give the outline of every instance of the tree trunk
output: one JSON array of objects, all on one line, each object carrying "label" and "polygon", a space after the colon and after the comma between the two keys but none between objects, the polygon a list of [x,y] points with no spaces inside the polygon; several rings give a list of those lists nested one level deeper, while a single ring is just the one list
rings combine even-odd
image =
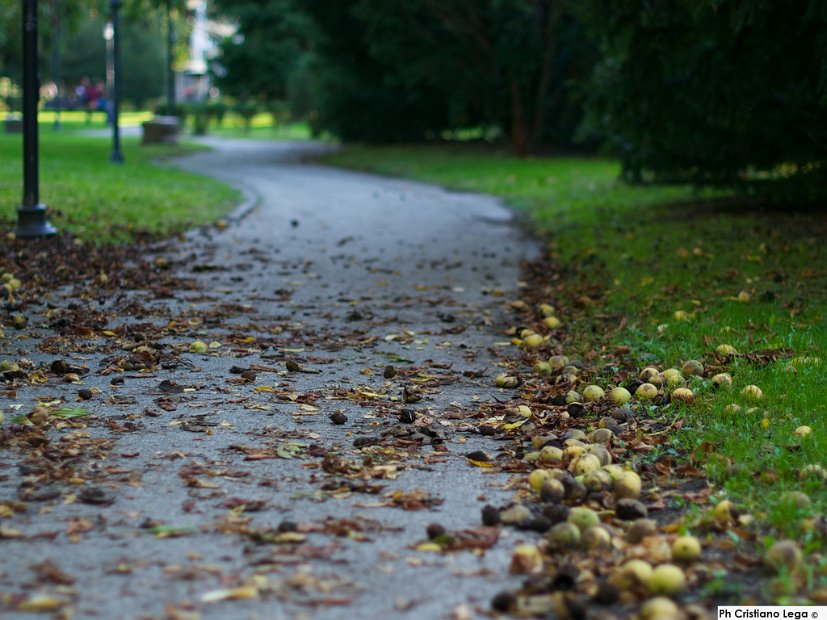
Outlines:
[{"label": "tree trunk", "polygon": [[551,81],[552,68],[557,46],[559,25],[563,17],[565,5],[564,0],[551,0],[551,5],[548,10],[543,36],[544,42],[544,52],[537,85],[532,126],[528,140],[533,147],[540,143],[545,121],[547,97]]},{"label": "tree trunk", "polygon": [[509,76],[509,81],[511,101],[511,141],[513,151],[519,156],[524,156],[528,154],[530,150],[528,125],[526,117],[525,106],[522,93],[520,87],[519,81],[512,69]]}]

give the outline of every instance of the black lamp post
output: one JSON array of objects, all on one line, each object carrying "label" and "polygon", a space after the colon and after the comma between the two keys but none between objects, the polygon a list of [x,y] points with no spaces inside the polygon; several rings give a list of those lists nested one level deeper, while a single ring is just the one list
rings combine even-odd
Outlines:
[{"label": "black lamp post", "polygon": [[167,95],[167,115],[175,115],[176,100],[175,85],[175,78],[173,62],[174,62],[174,51],[175,37],[172,10],[173,0],[167,0]]},{"label": "black lamp post", "polygon": [[46,219],[46,206],[39,203],[39,166],[37,108],[39,95],[39,82],[37,72],[37,0],[23,0],[22,22],[23,34],[23,169],[24,182],[22,206],[18,210],[18,220],[15,232],[19,238],[29,238],[56,234],[56,229]]},{"label": "black lamp post", "polygon": [[55,85],[55,111],[54,130],[60,130],[60,119],[62,104],[61,98],[63,94],[60,84],[61,77],[60,64],[60,28],[59,5],[59,0],[52,0],[52,75]]},{"label": "black lamp post", "polygon": [[111,8],[112,29],[113,37],[113,71],[114,75],[113,79],[112,106],[112,134],[113,148],[110,159],[111,162],[121,164],[124,160],[121,150],[119,121],[120,89],[121,84],[120,75],[120,18],[119,11],[123,0],[111,0],[110,4]]}]

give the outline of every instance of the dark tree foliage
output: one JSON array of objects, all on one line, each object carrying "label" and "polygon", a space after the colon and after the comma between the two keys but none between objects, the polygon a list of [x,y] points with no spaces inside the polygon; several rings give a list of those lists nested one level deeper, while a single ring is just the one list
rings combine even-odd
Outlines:
[{"label": "dark tree foliage", "polygon": [[311,28],[305,15],[298,10],[292,0],[216,0],[212,9],[235,21],[238,26],[238,34],[224,41],[221,47],[221,70],[216,72],[217,82],[225,93],[243,99],[256,99],[263,103],[284,100],[287,96],[288,82],[309,46],[307,41]]},{"label": "dark tree foliage", "polygon": [[[56,22],[59,19],[62,32],[75,32],[89,12],[95,9],[97,0],[41,0],[38,4],[38,29],[40,37],[40,51],[42,55],[50,51]],[[22,26],[21,19],[22,3],[18,0],[6,0],[0,3],[0,76],[7,77],[19,82],[22,67]]]},{"label": "dark tree foliage", "polygon": [[820,0],[789,0],[785,2],[766,0],[677,0],[673,2],[648,2],[640,0],[582,0],[580,14],[600,43],[603,58],[594,72],[589,91],[589,116],[584,129],[605,136],[614,152],[622,157],[626,178],[639,181],[646,171],[654,172],[659,180],[688,179],[700,182],[729,182],[742,178],[745,171],[803,172],[824,171],[827,160],[827,4]]},{"label": "dark tree foliage", "polygon": [[[324,66],[335,60],[336,70],[322,79],[339,87],[347,74],[353,76],[352,88],[344,98],[356,103],[348,123],[352,132],[381,120],[372,135],[355,135],[356,138],[380,140],[422,138],[425,133],[466,126],[499,126],[508,134],[515,152],[526,154],[552,139],[555,145],[569,145],[581,111],[569,95],[568,80],[587,76],[596,57],[579,24],[570,16],[566,0],[407,0],[403,2],[364,0],[329,2],[298,0],[305,10],[312,14],[326,40],[319,53]],[[339,101],[337,118],[344,119],[348,101]]]},{"label": "dark tree foliage", "polygon": [[515,150],[523,154],[552,140],[555,145],[569,145],[581,115],[580,106],[569,97],[568,80],[587,77],[596,55],[565,0],[283,0],[261,3],[250,0],[219,0],[219,9],[237,20],[242,37],[225,43],[221,63],[228,73],[221,83],[233,94],[248,92],[261,98],[301,96],[305,109],[310,98],[318,115],[318,124],[343,138],[374,142],[416,140],[450,129],[472,126],[500,126],[510,137]]},{"label": "dark tree foliage", "polygon": [[466,0],[410,0],[404,3],[362,0],[355,5],[355,13],[366,27],[366,49],[385,69],[389,76],[411,92],[432,91],[448,113],[450,125],[497,124],[507,129],[515,151],[524,154],[537,147],[543,135],[553,83],[561,90],[562,82],[553,76],[566,4],[560,0],[499,0],[470,2]]},{"label": "dark tree foliage", "polygon": [[433,88],[419,82],[413,87],[402,80],[404,71],[394,71],[391,63],[382,61],[375,50],[371,50],[366,25],[358,11],[360,2],[352,0],[296,0],[297,4],[310,16],[316,29],[314,58],[307,72],[313,77],[319,127],[333,132],[345,140],[361,140],[371,142],[421,140],[427,131],[447,126],[447,116],[444,103]]}]

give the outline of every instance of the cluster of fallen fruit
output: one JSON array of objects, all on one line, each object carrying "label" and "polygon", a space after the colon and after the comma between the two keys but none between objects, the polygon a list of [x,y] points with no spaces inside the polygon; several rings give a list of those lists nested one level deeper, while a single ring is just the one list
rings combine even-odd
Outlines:
[{"label": "cluster of fallen fruit", "polygon": [[[558,354],[545,359],[551,347],[559,348],[552,337],[527,328],[515,330],[514,343],[524,350],[524,362],[533,366],[533,377],[525,380],[515,373],[502,373],[495,378],[496,387],[523,391],[501,421],[499,430],[509,430],[526,448],[521,457],[534,469],[527,475],[516,503],[502,508],[486,506],[481,513],[484,526],[504,525],[543,533],[541,542],[519,544],[512,554],[511,573],[530,575],[520,592],[501,592],[491,601],[495,611],[520,615],[539,615],[553,609],[563,617],[586,617],[589,604],[616,606],[627,614],[639,606],[638,615],[645,620],[661,620],[709,617],[709,609],[698,603],[679,606],[673,602],[710,579],[709,570],[701,566],[706,542],[688,533],[684,525],[659,523],[648,516],[643,483],[623,445],[643,430],[633,421],[643,412],[649,421],[677,408],[694,404],[696,397],[692,382],[706,378],[715,389],[732,390],[733,377],[718,365],[706,368],[698,360],[688,360],[680,369],[647,367],[621,385],[605,388],[587,383],[583,364]],[[804,560],[796,541],[784,540],[772,544],[763,555],[764,569],[775,575],[794,575]],[[752,515],[740,514],[730,501],[721,498],[696,526],[710,532],[753,526]],[[762,389],[749,384],[738,391],[749,413],[761,413],[756,405],[765,398]],[[537,309],[542,331],[554,330],[562,325],[551,305],[543,304]],[[539,399],[557,407],[535,406],[530,395],[552,384],[554,396]],[[738,354],[732,345],[722,344],[715,349],[715,359],[724,363]],[[807,494],[793,491],[787,499],[799,505],[809,505]],[[824,477],[824,470],[813,464],[801,472],[802,477],[813,475]],[[803,425],[796,430],[796,436],[805,437],[811,430]],[[725,413],[741,412],[741,406],[732,402]],[[516,302],[517,310],[528,310],[523,302]]]}]

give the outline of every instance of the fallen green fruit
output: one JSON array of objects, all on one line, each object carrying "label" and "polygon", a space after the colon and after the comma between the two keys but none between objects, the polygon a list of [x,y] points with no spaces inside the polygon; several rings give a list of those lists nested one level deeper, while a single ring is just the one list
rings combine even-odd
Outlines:
[{"label": "fallen green fruit", "polygon": [[589,385],[584,389],[583,393],[583,397],[584,401],[589,402],[595,402],[600,400],[604,398],[605,394],[604,390],[600,387],[596,385]]},{"label": "fallen green fruit", "polygon": [[682,591],[686,584],[686,578],[683,570],[678,566],[671,564],[662,564],[655,568],[649,581],[649,589],[653,594],[673,595]]},{"label": "fallen green fruit", "polygon": [[189,345],[189,353],[202,354],[207,353],[209,349],[208,345],[204,342],[200,340],[197,340]]},{"label": "fallen green fruit", "polygon": [[609,397],[612,403],[618,406],[622,406],[630,401],[632,397],[631,393],[627,389],[620,387],[615,387],[609,392]]},{"label": "fallen green fruit", "polygon": [[798,546],[794,541],[788,540],[783,540],[773,544],[767,551],[764,558],[765,564],[771,569],[777,573],[785,570],[790,572],[794,572],[800,564],[803,558],[802,553]]},{"label": "fallen green fruit", "polygon": [[673,559],[683,562],[692,562],[697,560],[701,554],[701,545],[699,540],[692,536],[681,536],[674,541],[671,548]]},{"label": "fallen green fruit", "polygon": [[644,383],[638,387],[635,393],[636,397],[641,400],[650,400],[654,398],[658,395],[658,388],[654,385],[650,383]]}]

